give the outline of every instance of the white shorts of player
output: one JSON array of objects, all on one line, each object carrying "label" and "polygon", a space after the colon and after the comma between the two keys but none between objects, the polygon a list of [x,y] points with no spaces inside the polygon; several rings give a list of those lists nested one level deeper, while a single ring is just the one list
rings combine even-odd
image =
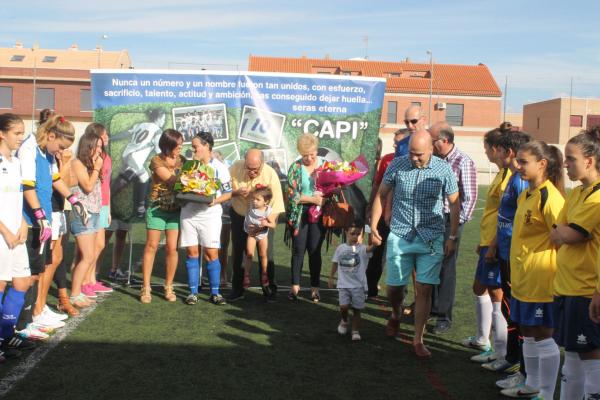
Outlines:
[{"label": "white shorts of player", "polygon": [[204,248],[220,248],[220,239],[222,224],[221,215],[222,217],[222,208],[220,204],[210,207],[204,204],[192,203],[187,203],[182,208],[181,212],[180,235],[180,246],[185,247],[201,245]]},{"label": "white shorts of player", "polygon": [[52,241],[58,240],[61,235],[65,235],[67,232],[67,225],[66,218],[64,212],[52,212],[52,221],[51,225],[52,231]]},{"label": "white shorts of player", "polygon": [[20,278],[27,277],[31,275],[27,250],[26,245],[24,244],[19,245],[13,249],[8,248],[2,237],[0,237],[0,257],[0,280],[5,281],[12,281],[13,278]]}]

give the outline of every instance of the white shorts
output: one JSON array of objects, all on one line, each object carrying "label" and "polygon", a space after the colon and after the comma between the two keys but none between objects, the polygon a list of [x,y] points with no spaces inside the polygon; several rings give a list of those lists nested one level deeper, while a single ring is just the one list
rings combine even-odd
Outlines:
[{"label": "white shorts", "polygon": [[[9,249],[4,242],[0,246],[0,271],[0,280],[5,281],[12,281],[13,278],[20,278],[27,277],[31,275],[27,250],[26,245],[24,244],[19,245],[13,249]],[[2,237],[0,240],[4,240]]]},{"label": "white shorts", "polygon": [[52,212],[52,221],[51,225],[52,231],[52,235],[51,239],[54,241],[58,239],[61,235],[65,235],[67,232],[67,225],[66,218],[64,212]]},{"label": "white shorts", "polygon": [[131,230],[132,224],[123,221],[112,217],[111,221],[110,226],[106,229],[113,232],[118,230],[125,231],[129,232]]},{"label": "white shorts", "polygon": [[220,240],[222,224],[222,208],[218,205],[210,207],[200,204],[192,203],[188,203],[181,209],[180,238],[180,247],[187,247],[200,245],[205,248],[214,248],[218,249],[221,247]]}]

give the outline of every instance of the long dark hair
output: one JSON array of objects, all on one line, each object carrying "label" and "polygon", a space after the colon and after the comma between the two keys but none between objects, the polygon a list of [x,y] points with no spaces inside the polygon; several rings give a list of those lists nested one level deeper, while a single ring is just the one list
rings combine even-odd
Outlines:
[{"label": "long dark hair", "polygon": [[[94,132],[90,131],[89,133],[86,128],[86,131],[81,137],[79,141],[77,152],[77,158],[86,168],[89,175],[91,175],[94,169],[94,161],[92,157],[97,145],[98,141],[103,142],[100,136]],[[99,179],[102,179],[101,174],[99,174]]]},{"label": "long dark hair", "polygon": [[5,114],[0,114],[0,131],[6,132],[6,131],[10,130],[12,126],[19,123],[23,124],[23,121],[18,115],[10,113],[3,113]]},{"label": "long dark hair", "polygon": [[[103,133],[106,131],[106,127],[102,124],[97,122],[93,122],[89,124],[88,125],[83,133],[86,134],[94,134],[101,138]],[[106,145],[102,140],[102,149],[103,155],[107,153]]]}]

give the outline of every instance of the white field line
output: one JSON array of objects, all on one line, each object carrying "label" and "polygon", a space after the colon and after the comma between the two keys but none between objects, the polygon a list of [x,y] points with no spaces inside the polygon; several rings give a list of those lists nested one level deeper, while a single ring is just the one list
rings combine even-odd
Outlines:
[{"label": "white field line", "polygon": [[82,321],[91,313],[95,310],[98,305],[104,301],[107,296],[99,296],[96,303],[86,309],[80,310],[80,315],[69,319],[66,325],[55,333],[47,340],[39,343],[37,348],[30,352],[25,351],[22,356],[22,360],[7,360],[8,363],[13,362],[19,362],[19,364],[13,368],[10,373],[0,380],[0,398],[4,396],[40,362],[46,355],[50,351],[63,341],[69,334],[75,330]]}]

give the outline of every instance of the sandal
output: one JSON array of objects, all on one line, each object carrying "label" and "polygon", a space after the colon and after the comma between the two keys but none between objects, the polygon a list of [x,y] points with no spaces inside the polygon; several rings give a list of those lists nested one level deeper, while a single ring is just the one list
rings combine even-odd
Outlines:
[{"label": "sandal", "polygon": [[173,286],[171,285],[165,285],[164,288],[164,296],[167,301],[171,302],[175,302],[177,299],[175,292],[174,294]]},{"label": "sandal", "polygon": [[149,304],[150,303],[152,299],[151,293],[151,289],[148,285],[148,287],[142,287],[140,293],[140,301],[145,304]]},{"label": "sandal", "polygon": [[91,303],[87,297],[81,293],[79,295],[70,297],[70,301],[73,306],[80,308],[86,308],[91,306]]}]

